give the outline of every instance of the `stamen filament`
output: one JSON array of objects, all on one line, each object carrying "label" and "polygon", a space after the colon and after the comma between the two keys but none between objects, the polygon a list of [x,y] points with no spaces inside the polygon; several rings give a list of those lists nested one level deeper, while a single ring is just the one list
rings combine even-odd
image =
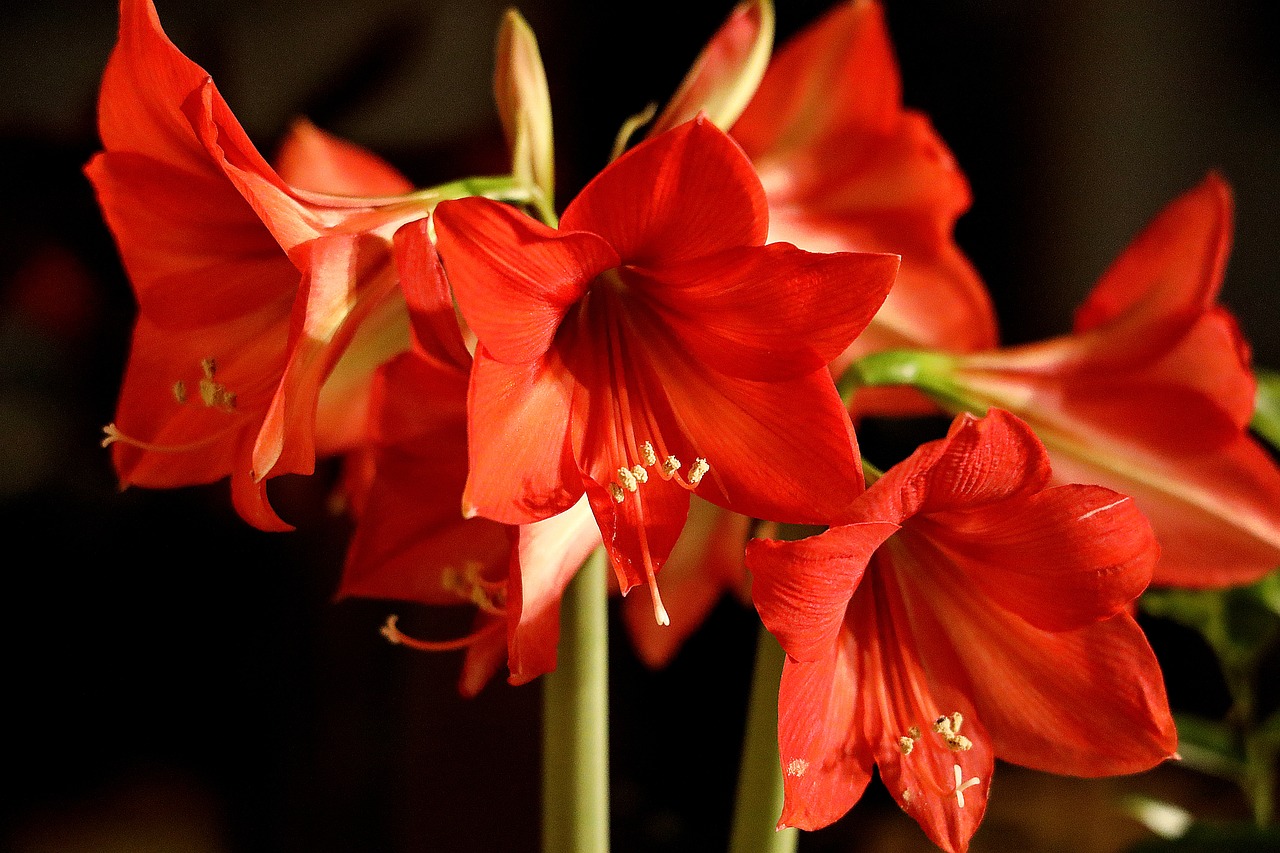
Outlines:
[{"label": "stamen filament", "polygon": [[398,627],[398,615],[394,614],[388,616],[386,621],[379,631],[391,644],[405,646],[419,651],[438,652],[453,651],[469,647],[488,634],[502,627],[503,623],[499,621],[486,625],[463,637],[446,641],[427,641],[414,638],[403,633]]}]

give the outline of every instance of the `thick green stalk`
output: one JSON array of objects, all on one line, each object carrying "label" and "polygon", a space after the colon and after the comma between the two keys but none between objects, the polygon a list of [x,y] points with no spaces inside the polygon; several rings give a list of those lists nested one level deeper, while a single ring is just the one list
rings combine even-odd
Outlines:
[{"label": "thick green stalk", "polygon": [[777,740],[777,713],[778,691],[785,655],[775,639],[762,625],[759,633],[738,784],[730,847],[730,853],[794,853],[798,843],[798,830],[790,828],[779,831],[775,828],[783,807],[783,780]]},{"label": "thick green stalk", "polygon": [[561,607],[561,631],[556,669],[544,677],[542,850],[546,853],[605,853],[609,850],[607,577],[608,561],[604,549],[598,549],[584,564],[566,590]]}]

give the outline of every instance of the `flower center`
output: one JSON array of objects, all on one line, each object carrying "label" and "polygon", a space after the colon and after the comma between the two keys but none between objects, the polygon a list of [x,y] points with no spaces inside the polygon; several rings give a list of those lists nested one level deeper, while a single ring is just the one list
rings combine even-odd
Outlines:
[{"label": "flower center", "polygon": [[[925,738],[919,726],[911,726],[906,734],[897,738],[897,747],[904,757],[916,754],[917,744],[926,750],[944,748],[955,755],[972,750],[973,742],[960,732],[963,722],[963,715],[957,711],[949,715],[936,717],[929,730],[937,738]],[[933,781],[927,767],[919,775],[926,786],[939,796],[955,798],[959,808],[965,808],[964,792],[980,784],[980,778],[975,776],[965,779],[963,769],[957,761],[953,761],[952,768],[955,782],[949,791]],[[902,801],[909,803],[911,799],[911,790],[902,791]]]}]

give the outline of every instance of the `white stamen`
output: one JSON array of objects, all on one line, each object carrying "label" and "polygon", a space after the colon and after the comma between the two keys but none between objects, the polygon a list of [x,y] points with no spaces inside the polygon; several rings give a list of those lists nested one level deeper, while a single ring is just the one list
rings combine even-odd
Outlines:
[{"label": "white stamen", "polygon": [[672,455],[668,455],[662,464],[663,472],[668,476],[670,476],[677,472],[681,466],[680,460]]},{"label": "white stamen", "polygon": [[702,478],[709,470],[709,465],[703,457],[696,458],[687,475],[687,480],[690,486],[697,486]]},{"label": "white stamen", "polygon": [[644,466],[651,466],[657,464],[657,456],[651,443],[646,441],[641,444],[639,449],[643,462]]},{"label": "white stamen", "polygon": [[616,503],[622,503],[625,498],[625,492],[620,485],[610,482],[608,486],[611,496]]},{"label": "white stamen", "polygon": [[630,472],[636,481],[642,484],[648,482],[648,474],[645,468],[640,465],[636,465],[631,468]]},{"label": "white stamen", "polygon": [[637,479],[628,468],[620,467],[617,472],[620,485],[627,491],[633,493],[637,491],[638,487]]}]

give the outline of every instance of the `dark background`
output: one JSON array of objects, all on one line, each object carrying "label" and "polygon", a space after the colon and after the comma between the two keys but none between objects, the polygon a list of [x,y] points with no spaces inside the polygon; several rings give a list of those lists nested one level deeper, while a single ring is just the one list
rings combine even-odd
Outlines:
[{"label": "dark background", "polygon": [[[376,632],[391,604],[332,600],[349,526],[324,510],[335,471],[277,483],[276,505],[301,533],[261,535],[235,518],[224,487],[118,493],[98,432],[111,418],[132,318],[133,300],[80,168],[95,149],[94,94],[116,27],[113,3],[55,0],[9,12],[0,26],[0,521],[6,589],[0,597],[0,686],[10,721],[0,732],[0,847],[22,853],[288,851],[502,851],[537,847],[539,688],[493,684],[473,702],[455,695],[456,657],[414,654],[385,644]],[[1275,292],[1280,250],[1280,66],[1264,3],[1137,0],[1027,3],[997,0],[926,4],[890,0],[887,11],[903,68],[907,103],[928,112],[972,182],[976,201],[957,233],[997,299],[1005,340],[1017,342],[1064,331],[1072,308],[1133,233],[1165,203],[1217,167],[1237,190],[1237,241],[1223,298],[1238,314],[1260,364],[1280,365]],[[381,153],[420,184],[503,169],[504,152],[489,93],[492,42],[502,2],[410,0],[206,3],[160,0],[160,15],[175,42],[211,72],[249,133],[267,152],[296,113]],[[615,851],[723,850],[755,627],[748,612],[727,601],[666,672],[647,673],[615,635],[612,750]],[[669,95],[701,45],[728,12],[730,2],[614,4],[545,0],[521,6],[541,40],[553,92],[563,200],[603,165],[616,128],[626,116]],[[1230,791],[1178,767],[1126,781],[1076,782],[1002,767],[976,850],[1116,850],[1143,833],[1113,808],[1122,791],[1158,792],[1211,816],[1240,816],[1243,806]],[[922,834],[874,789],[845,822],[804,839],[801,850],[929,850]],[[1176,706],[1220,714],[1226,701],[1206,650],[1167,625],[1151,625]],[[816,17],[828,3],[779,1],[781,37]],[[465,631],[465,619],[429,627],[438,637]],[[905,454],[874,427],[864,439]],[[396,606],[409,626],[433,617]]]}]

